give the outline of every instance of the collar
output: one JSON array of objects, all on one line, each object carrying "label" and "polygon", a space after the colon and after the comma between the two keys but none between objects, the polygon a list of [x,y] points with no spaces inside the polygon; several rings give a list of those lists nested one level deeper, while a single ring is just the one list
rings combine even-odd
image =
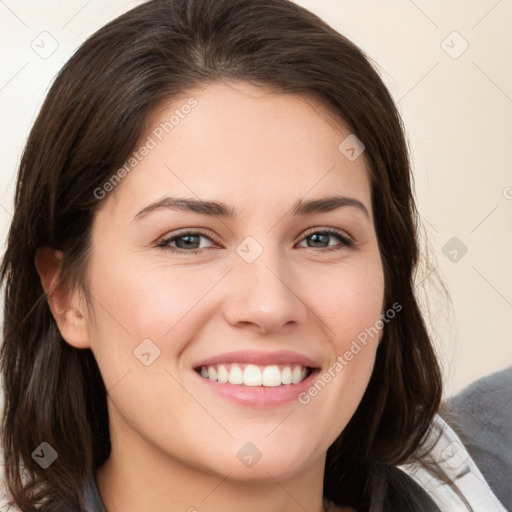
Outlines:
[{"label": "collar", "polygon": [[[439,414],[436,414],[430,431],[420,450],[430,446],[428,453],[425,457],[425,461],[433,463],[442,469],[453,482],[473,508],[474,512],[507,512],[493,492],[460,439]],[[397,466],[403,471],[413,478],[433,499],[443,512],[458,512],[465,509],[465,505],[453,489],[417,463]]]}]

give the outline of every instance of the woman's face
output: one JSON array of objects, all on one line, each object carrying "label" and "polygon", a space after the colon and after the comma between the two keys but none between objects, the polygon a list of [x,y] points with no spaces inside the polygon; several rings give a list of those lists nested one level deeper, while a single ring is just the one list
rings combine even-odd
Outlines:
[{"label": "woman's face", "polygon": [[[94,314],[88,318],[88,342],[97,360],[108,391],[113,451],[120,450],[138,466],[179,465],[242,479],[282,478],[324,461],[326,451],[354,414],[372,373],[380,332],[361,344],[361,333],[377,324],[383,309],[384,277],[372,215],[370,185],[362,148],[347,138],[351,132],[333,128],[319,109],[297,96],[278,94],[249,85],[213,83],[203,90],[194,90],[156,114],[136,153],[122,182],[106,196],[94,220],[91,257],[87,272]],[[179,199],[209,204],[185,209],[185,203],[170,204]],[[347,200],[322,202],[337,195]]]}]

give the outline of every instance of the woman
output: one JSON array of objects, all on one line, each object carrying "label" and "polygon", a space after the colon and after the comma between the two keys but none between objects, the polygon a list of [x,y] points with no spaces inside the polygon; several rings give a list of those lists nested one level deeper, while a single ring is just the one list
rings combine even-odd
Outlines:
[{"label": "woman", "polygon": [[328,510],[386,511],[439,510],[427,492],[396,466],[422,461],[420,448],[432,429],[442,392],[440,370],[413,292],[413,275],[418,259],[416,216],[406,144],[399,115],[385,86],[360,50],[311,13],[287,0],[153,0],[133,9],[96,32],[67,63],[53,84],[32,130],[19,169],[14,215],[1,271],[6,286],[2,367],[6,399],[3,436],[6,482],[14,504],[24,511],[121,510],[257,511]]}]

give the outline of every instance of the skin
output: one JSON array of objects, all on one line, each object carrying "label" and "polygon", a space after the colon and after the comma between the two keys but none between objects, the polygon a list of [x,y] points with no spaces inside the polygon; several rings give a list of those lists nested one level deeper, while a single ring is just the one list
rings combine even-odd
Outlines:
[{"label": "skin", "polygon": [[[76,348],[92,348],[107,388],[113,454],[96,475],[100,491],[108,512],[159,511],[289,512],[322,510],[322,483],[326,452],[354,414],[372,374],[378,339],[371,340],[306,406],[295,400],[274,407],[260,408],[238,404],[212,393],[192,370],[194,363],[213,355],[236,350],[291,350],[313,357],[325,371],[365,328],[374,325],[383,309],[384,277],[371,208],[371,193],[364,155],[351,162],[337,148],[351,131],[334,125],[320,107],[299,96],[278,93],[243,83],[216,83],[193,91],[156,112],[142,141],[192,95],[199,103],[104,199],[93,223],[92,250],[86,273],[92,299],[88,308],[81,294],[55,286],[48,301],[65,340]],[[134,216],[148,204],[168,195],[224,201],[237,209],[237,218],[228,219],[162,208],[134,221]],[[300,217],[289,214],[295,201],[316,199],[335,194],[353,197],[365,205],[369,215],[352,206]],[[174,253],[156,244],[183,228],[202,228],[210,238],[199,237],[201,253]],[[46,290],[55,285],[61,253],[47,248],[39,250],[35,262]],[[148,337],[160,349],[160,356],[147,367],[133,355],[137,346]],[[248,235],[255,239],[264,252],[250,265],[235,250]],[[323,243],[312,244],[310,235],[323,229],[332,228],[356,241],[356,247],[347,247],[335,236],[325,237]],[[249,441],[263,454],[255,465],[247,468],[235,454]]]}]

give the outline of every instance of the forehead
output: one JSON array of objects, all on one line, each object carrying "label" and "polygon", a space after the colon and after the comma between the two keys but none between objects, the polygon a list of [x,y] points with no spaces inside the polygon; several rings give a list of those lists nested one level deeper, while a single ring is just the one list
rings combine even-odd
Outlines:
[{"label": "forehead", "polygon": [[350,130],[341,124],[337,125],[321,106],[312,100],[298,95],[285,94],[243,83],[215,83],[199,89],[194,89],[162,106],[154,113],[135,151],[137,155],[122,181],[106,199],[105,209],[116,215],[133,215],[148,203],[168,194],[218,200],[234,205],[237,212],[245,213],[256,208],[277,214],[300,199],[312,199],[326,195],[342,194],[354,197],[366,203],[370,212],[370,187],[364,154],[354,160],[348,158],[342,150],[345,140],[351,136]]}]

